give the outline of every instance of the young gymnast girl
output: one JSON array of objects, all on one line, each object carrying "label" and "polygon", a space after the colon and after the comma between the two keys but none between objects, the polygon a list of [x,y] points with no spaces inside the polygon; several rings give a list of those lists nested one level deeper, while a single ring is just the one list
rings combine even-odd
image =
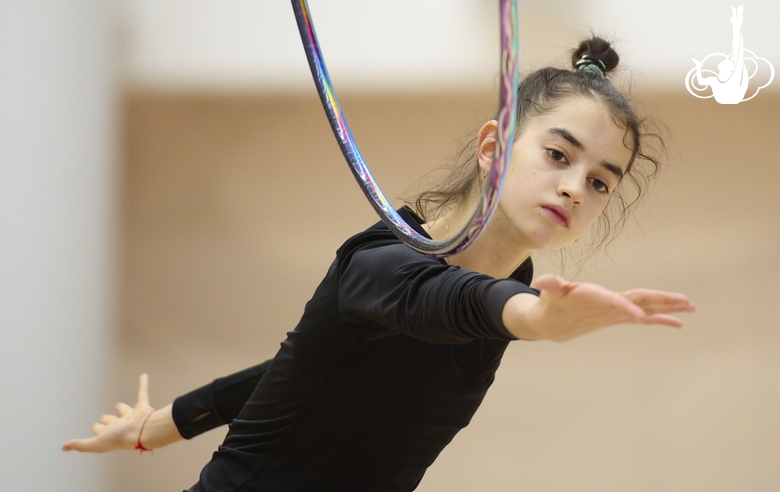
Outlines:
[{"label": "young gymnast girl", "polygon": [[[416,489],[426,470],[460,429],[468,425],[490,386],[508,343],[514,340],[567,340],[616,323],[634,323],[682,326],[672,313],[693,311],[693,305],[684,295],[643,289],[617,293],[595,284],[570,282],[549,274],[532,281],[531,252],[563,248],[580,238],[612,203],[626,212],[619,190],[629,184],[640,184],[657,170],[658,160],[647,153],[643,122],[605,75],[618,65],[618,56],[606,41],[595,37],[582,42],[572,55],[573,70],[546,67],[527,76],[520,84],[517,137],[504,189],[492,219],[471,247],[447,259],[433,259],[406,246],[381,222],[345,241],[307,306],[301,319],[272,360],[201,387],[156,410],[149,405],[147,376],[141,376],[139,399],[135,407],[119,403],[118,416],[105,415],[93,426],[94,438],[69,440],[62,449],[97,452],[125,449],[154,449],[228,423],[230,431],[190,491],[392,491]],[[496,121],[488,121],[478,132],[471,155],[445,183],[416,197],[416,212],[406,206],[399,212],[420,234],[440,241],[464,226],[472,214],[495,149]]]}]

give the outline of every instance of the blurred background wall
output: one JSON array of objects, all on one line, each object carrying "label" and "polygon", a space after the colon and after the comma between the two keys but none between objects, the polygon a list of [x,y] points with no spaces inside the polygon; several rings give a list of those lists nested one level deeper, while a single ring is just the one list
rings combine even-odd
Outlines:
[{"label": "blurred background wall", "polygon": [[[0,417],[4,445],[0,477],[15,490],[179,490],[190,487],[224,435],[224,429],[145,455],[85,456],[57,451],[67,438],[89,434],[90,425],[119,400],[134,402],[138,373],[150,372],[153,405],[160,407],[191,388],[273,356],[345,238],[377,220],[346,168],[315,94],[288,2],[125,0],[115,2],[0,2],[0,265],[3,396]],[[729,2],[553,1],[520,3],[522,71],[548,64],[567,66],[567,53],[590,30],[614,40],[622,59],[616,82],[629,89],[638,109],[668,126],[669,164],[632,222],[607,251],[578,268],[574,252],[536,257],[537,269],[600,283],[617,290],[640,286],[686,292],[699,307],[682,331],[622,325],[565,344],[517,343],[510,346],[494,386],[472,422],[433,464],[418,490],[689,491],[777,490],[780,431],[774,420],[780,396],[778,219],[780,170],[773,143],[780,101],[775,82],[755,99],[732,107],[692,97],[683,82],[693,59],[732,49]],[[496,111],[497,2],[485,0],[372,2],[311,0],[310,5],[329,68],[357,141],[388,196],[396,197],[459,150],[458,142]],[[780,68],[780,48],[775,41],[780,7],[765,0],[745,3],[744,45]]]},{"label": "blurred background wall", "polygon": [[106,490],[109,483],[106,462],[93,455],[79,460],[63,455],[58,446],[66,435],[90,430],[85,416],[110,405],[105,384],[112,381],[116,328],[118,249],[117,233],[121,221],[118,214],[117,149],[119,122],[117,110],[121,95],[117,89],[115,66],[116,5],[112,1],[96,0],[68,1],[0,1],[0,389],[0,481],[4,490],[58,490],[91,491]]}]

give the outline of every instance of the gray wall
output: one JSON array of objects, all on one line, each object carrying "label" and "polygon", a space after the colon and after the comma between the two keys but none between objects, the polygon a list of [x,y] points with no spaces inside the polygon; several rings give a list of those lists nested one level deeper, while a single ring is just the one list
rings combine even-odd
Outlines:
[{"label": "gray wall", "polygon": [[4,490],[25,491],[47,490],[106,491],[107,461],[104,457],[67,455],[58,450],[64,440],[87,433],[97,410],[106,408],[106,382],[113,370],[117,236],[116,95],[113,72],[114,9],[110,1],[86,0],[78,1],[5,1],[0,4],[0,241],[0,441],[0,481]]}]

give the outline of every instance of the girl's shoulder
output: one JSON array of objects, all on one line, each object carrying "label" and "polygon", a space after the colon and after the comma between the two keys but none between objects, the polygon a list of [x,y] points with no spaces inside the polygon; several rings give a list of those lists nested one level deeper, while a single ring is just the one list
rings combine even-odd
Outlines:
[{"label": "girl's shoulder", "polygon": [[[378,255],[389,255],[399,256],[399,261],[403,258],[410,260],[430,261],[444,264],[443,260],[437,260],[417,252],[406,246],[381,220],[377,223],[347,239],[337,251],[337,260],[346,261],[357,251],[371,251]],[[422,226],[423,220],[408,207],[405,206],[397,210],[400,216],[415,230],[426,238],[431,239],[428,234]]]},{"label": "girl's shoulder", "polygon": [[[371,263],[375,263],[375,267],[381,266],[395,268],[403,265],[426,268],[451,267],[443,258],[433,258],[418,252],[405,245],[381,220],[365,230],[354,235],[344,242],[337,252],[336,262],[340,264],[342,268],[350,264],[353,255],[358,252],[371,256]],[[413,228],[426,238],[431,239],[427,232],[421,225],[425,222],[408,207],[404,206],[398,210],[399,215]],[[528,258],[509,277],[529,286],[533,278],[534,269],[532,259]]]}]

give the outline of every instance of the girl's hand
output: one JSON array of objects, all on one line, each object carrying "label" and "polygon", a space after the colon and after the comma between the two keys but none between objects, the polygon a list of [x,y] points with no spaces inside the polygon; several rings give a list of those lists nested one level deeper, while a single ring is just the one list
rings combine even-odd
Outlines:
[{"label": "girl's hand", "polygon": [[[151,413],[155,411],[149,404],[148,374],[141,374],[138,401],[134,408],[121,402],[116,405],[116,409],[119,415],[101,415],[99,423],[92,424],[92,430],[94,437],[83,439],[72,439],[62,445],[62,451],[75,450],[85,452],[93,452],[100,453],[125,449],[130,450],[135,449],[138,442],[142,426]],[[144,439],[141,443],[151,448]]]},{"label": "girl's hand", "polygon": [[669,313],[692,312],[695,308],[687,297],[681,294],[644,289],[639,289],[618,293],[592,283],[569,282],[560,277],[550,274],[541,276],[532,283],[532,287],[541,290],[540,296],[535,299],[531,296],[521,294],[510,299],[505,308],[505,323],[508,329],[520,339],[546,339],[556,341],[564,341],[611,325],[623,323],[656,324],[682,328],[681,321]]}]

